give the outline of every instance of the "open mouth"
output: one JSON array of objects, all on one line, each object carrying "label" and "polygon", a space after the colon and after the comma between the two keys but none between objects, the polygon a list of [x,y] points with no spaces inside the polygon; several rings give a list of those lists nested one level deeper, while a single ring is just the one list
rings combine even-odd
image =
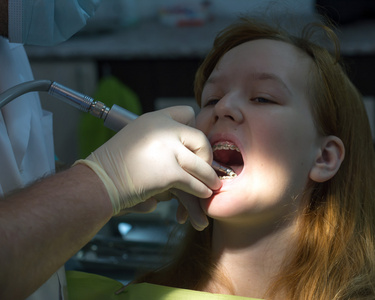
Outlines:
[{"label": "open mouth", "polygon": [[[215,168],[215,170],[220,179],[231,179],[236,176],[240,174],[243,168],[244,164],[243,160],[242,155],[239,149],[234,143],[227,141],[221,141],[212,145],[213,153],[213,157],[216,162],[224,168],[218,169],[220,168]],[[233,172],[231,173],[223,171],[227,168],[230,168]]]}]

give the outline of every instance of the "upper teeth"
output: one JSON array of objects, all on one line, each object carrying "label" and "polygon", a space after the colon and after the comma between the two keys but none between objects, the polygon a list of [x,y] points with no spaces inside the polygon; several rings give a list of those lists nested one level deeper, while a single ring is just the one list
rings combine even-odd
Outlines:
[{"label": "upper teeth", "polygon": [[227,142],[223,143],[219,143],[212,146],[214,147],[212,147],[213,151],[220,150],[237,150],[235,151],[240,152],[239,148],[236,145],[227,143]]}]

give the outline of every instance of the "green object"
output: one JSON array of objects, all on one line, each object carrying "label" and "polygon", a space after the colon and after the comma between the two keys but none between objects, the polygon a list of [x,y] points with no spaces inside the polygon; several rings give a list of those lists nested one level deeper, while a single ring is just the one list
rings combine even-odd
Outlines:
[{"label": "green object", "polygon": [[163,286],[145,283],[135,284],[131,284],[125,287],[118,281],[99,275],[75,271],[66,271],[68,291],[69,300],[192,300],[190,299],[199,300],[256,300],[258,299],[244,297],[209,293]]},{"label": "green object", "polygon": [[[120,80],[113,76],[103,78],[99,81],[98,88],[93,98],[97,101],[103,102],[106,106],[111,107],[114,103],[138,115],[142,114],[142,108],[138,97],[130,88],[123,84]],[[116,133],[103,126],[103,120],[100,120],[94,117],[90,114],[83,114],[79,126],[79,154],[80,158],[86,158],[92,152],[112,137]]]}]

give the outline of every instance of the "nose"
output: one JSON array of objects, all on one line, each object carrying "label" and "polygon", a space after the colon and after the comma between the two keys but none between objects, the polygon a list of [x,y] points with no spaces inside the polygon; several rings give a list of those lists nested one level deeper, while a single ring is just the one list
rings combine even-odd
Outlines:
[{"label": "nose", "polygon": [[242,99],[238,96],[229,94],[219,100],[216,104],[214,109],[215,115],[215,119],[216,121],[220,119],[227,119],[236,122],[241,123],[243,120],[243,114],[241,109],[242,103]]}]

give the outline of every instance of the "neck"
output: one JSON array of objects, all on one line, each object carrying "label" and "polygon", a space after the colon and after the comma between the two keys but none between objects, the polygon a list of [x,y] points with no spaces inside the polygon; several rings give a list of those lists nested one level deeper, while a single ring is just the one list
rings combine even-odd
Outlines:
[{"label": "neck", "polygon": [[289,221],[271,225],[260,224],[251,226],[240,224],[229,224],[225,222],[215,220],[213,225],[212,248],[214,256],[217,258],[217,264],[219,267],[232,282],[235,294],[246,297],[263,298],[272,280],[279,270],[295,238],[294,234],[296,226],[295,222]]}]

